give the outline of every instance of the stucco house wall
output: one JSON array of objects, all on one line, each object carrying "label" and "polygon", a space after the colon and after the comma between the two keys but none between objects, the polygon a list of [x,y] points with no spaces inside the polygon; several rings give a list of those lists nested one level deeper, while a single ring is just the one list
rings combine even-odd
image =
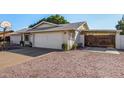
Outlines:
[{"label": "stucco house wall", "polygon": [[14,44],[20,44],[21,38],[21,34],[17,34],[15,35],[11,35],[10,38],[10,42]]},{"label": "stucco house wall", "polygon": [[[61,49],[62,49],[62,45],[63,43],[68,44],[68,49],[71,49],[73,45],[75,40],[74,39],[72,35],[72,32],[68,31],[57,31],[55,32],[51,32],[37,33],[32,33],[31,32],[30,37],[29,39],[32,44],[33,47],[42,47],[42,45],[42,44],[46,46],[43,46],[45,48]],[[16,44],[20,44],[21,38],[22,36],[22,40],[26,42],[24,39],[24,35],[25,33],[21,34],[17,34],[13,35],[10,36],[11,40],[11,43]],[[43,38],[43,36],[47,38],[44,38],[47,40],[43,40],[42,36]],[[46,43],[47,45],[44,44]],[[59,43],[59,47],[58,45]]]},{"label": "stucco house wall", "polygon": [[120,35],[120,33],[117,33],[116,36],[116,48],[119,49],[124,49],[124,35]]}]

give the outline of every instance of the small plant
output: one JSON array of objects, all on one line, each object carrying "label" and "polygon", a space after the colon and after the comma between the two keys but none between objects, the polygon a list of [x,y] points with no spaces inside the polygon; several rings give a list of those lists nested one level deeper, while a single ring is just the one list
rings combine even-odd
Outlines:
[{"label": "small plant", "polygon": [[83,46],[83,44],[82,43],[78,43],[77,49],[78,48],[82,48]]},{"label": "small plant", "polygon": [[65,51],[69,50],[68,49],[68,45],[65,43],[62,44],[62,49]]},{"label": "small plant", "polygon": [[72,51],[73,50],[77,49],[78,46],[75,42],[72,47]]}]

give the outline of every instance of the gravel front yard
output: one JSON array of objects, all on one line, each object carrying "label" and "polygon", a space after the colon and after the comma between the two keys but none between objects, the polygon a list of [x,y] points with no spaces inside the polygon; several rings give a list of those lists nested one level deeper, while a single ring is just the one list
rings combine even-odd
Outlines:
[{"label": "gravel front yard", "polygon": [[89,52],[81,50],[74,50],[76,51],[60,52],[54,52],[42,57],[38,57],[34,59],[27,62],[10,67],[6,68],[0,70],[0,77],[45,77],[50,77],[54,78],[61,77],[66,77],[70,78],[75,77],[86,77],[90,78],[109,77],[124,77],[124,53],[118,54],[97,53],[93,52]]}]

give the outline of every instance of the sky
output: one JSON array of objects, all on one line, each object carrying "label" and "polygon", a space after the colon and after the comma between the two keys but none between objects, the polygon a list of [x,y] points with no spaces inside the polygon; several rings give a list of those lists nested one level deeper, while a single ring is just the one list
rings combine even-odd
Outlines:
[{"label": "sky", "polygon": [[[115,26],[120,19],[122,18],[122,14],[59,14],[65,17],[65,20],[66,18],[69,22],[73,23],[74,22],[79,22],[86,21],[90,29],[115,29]],[[4,21],[8,21],[11,22],[12,26],[12,28],[15,32],[16,31],[20,29],[22,29],[29,26],[29,25],[34,23],[38,21],[38,20],[43,18],[46,17],[50,16],[52,14],[0,14],[0,22]]]}]

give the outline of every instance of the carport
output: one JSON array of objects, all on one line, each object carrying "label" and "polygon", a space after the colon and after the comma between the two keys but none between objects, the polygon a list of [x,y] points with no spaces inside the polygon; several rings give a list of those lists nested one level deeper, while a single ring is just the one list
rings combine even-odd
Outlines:
[{"label": "carport", "polygon": [[81,35],[84,35],[84,46],[91,47],[103,47],[107,48],[108,47],[112,48],[116,48],[116,34],[118,30],[91,30],[87,31],[83,31],[82,30]]}]

